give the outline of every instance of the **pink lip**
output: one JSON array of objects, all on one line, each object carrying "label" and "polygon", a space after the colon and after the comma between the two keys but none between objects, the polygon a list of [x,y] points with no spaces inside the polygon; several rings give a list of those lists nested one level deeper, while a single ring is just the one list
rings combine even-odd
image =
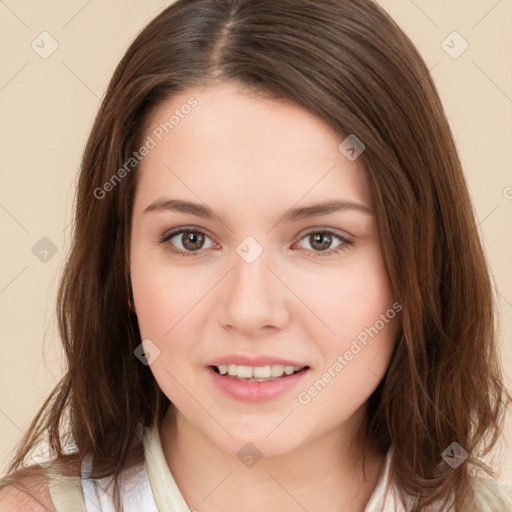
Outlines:
[{"label": "pink lip", "polygon": [[[305,369],[291,375],[264,382],[253,382],[234,379],[216,372],[212,367],[208,367],[207,372],[215,385],[225,394],[229,397],[244,402],[249,402],[253,403],[262,402],[274,399],[283,394],[298,384],[310,370]],[[289,364],[292,366],[301,366],[299,365]]]},{"label": "pink lip", "polygon": [[271,365],[277,365],[290,366],[302,368],[306,366],[305,364],[272,356],[267,356],[263,355],[257,356],[249,356],[232,354],[211,361],[205,366],[216,366],[233,364],[239,366],[244,366],[261,367]]}]

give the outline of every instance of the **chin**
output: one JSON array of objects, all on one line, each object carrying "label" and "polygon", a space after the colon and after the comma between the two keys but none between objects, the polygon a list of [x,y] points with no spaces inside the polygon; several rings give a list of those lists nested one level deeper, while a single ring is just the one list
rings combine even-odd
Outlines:
[{"label": "chin", "polygon": [[288,433],[283,430],[279,433],[279,426],[274,432],[275,424],[269,428],[255,428],[251,430],[244,429],[243,431],[229,430],[233,437],[226,435],[221,436],[221,438],[213,438],[209,436],[211,441],[221,450],[242,460],[245,455],[251,455],[257,458],[267,458],[278,457],[299,448],[302,444],[306,442],[304,439],[292,438]]}]

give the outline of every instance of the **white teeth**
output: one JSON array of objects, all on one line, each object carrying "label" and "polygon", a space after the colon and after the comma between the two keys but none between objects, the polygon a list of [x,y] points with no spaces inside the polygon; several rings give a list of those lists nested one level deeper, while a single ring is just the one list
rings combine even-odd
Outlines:
[{"label": "white teeth", "polygon": [[266,366],[264,367],[255,367],[253,370],[253,376],[256,378],[268,378],[272,376],[272,370],[271,366]]},{"label": "white teeth", "polygon": [[247,366],[237,366],[236,369],[236,375],[241,378],[252,378],[253,376],[253,367]]},{"label": "white teeth", "polygon": [[228,374],[229,376],[236,377],[243,379],[249,379],[253,378],[258,379],[268,379],[281,377],[285,374],[290,375],[302,369],[302,367],[285,366],[277,364],[275,365],[269,365],[262,367],[255,367],[240,365],[228,364],[230,365],[219,365],[217,366],[219,373],[223,375]]},{"label": "white teeth", "polygon": [[284,366],[282,365],[272,365],[272,369],[271,371],[272,377],[279,377],[283,374],[284,370]]}]

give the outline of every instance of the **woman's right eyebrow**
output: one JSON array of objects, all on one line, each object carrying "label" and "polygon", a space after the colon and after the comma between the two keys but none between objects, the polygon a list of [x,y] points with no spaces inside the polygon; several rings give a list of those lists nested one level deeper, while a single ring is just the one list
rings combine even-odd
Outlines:
[{"label": "woman's right eyebrow", "polygon": [[159,198],[146,207],[143,212],[145,214],[154,211],[174,211],[191,214],[201,217],[211,219],[216,219],[220,220],[220,217],[213,212],[209,207],[204,204],[201,204],[188,201],[168,198]]}]

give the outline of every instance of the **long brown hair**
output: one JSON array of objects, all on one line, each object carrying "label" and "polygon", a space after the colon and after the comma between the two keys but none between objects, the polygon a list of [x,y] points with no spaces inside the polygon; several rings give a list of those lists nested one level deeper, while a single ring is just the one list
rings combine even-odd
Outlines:
[{"label": "long brown hair", "polygon": [[[102,188],[123,167],[140,145],[149,116],[165,100],[191,86],[206,86],[214,80],[235,82],[254,94],[293,102],[324,120],[342,137],[354,133],[366,146],[359,159],[370,184],[384,258],[395,296],[403,306],[401,323],[389,370],[370,399],[366,436],[384,452],[393,446],[392,471],[403,498],[409,494],[417,499],[412,512],[420,512],[436,500],[454,500],[455,510],[469,510],[465,500],[472,493],[471,467],[495,475],[479,458],[491,450],[499,438],[506,409],[511,398],[503,384],[495,336],[495,304],[490,277],[460,161],[438,93],[425,64],[414,45],[383,9],[368,0],[177,0],[153,20],[134,40],[119,64],[105,94],[84,152],[78,183],[73,241],[59,287],[57,315],[67,362],[66,373],[36,415],[8,470],[12,479],[31,471],[22,469],[26,457],[47,431],[49,443],[59,457],[48,469],[33,468],[40,473],[63,472],[79,465],[89,452],[93,457],[93,477],[114,475],[116,507],[121,510],[117,478],[122,469],[142,457],[137,425],[151,426],[162,419],[171,403],[157,385],[150,370],[133,355],[141,341],[136,315],[127,307],[131,291],[128,264],[132,206],[137,184],[138,165],[100,197],[94,191]],[[470,456],[457,470],[442,465],[441,453],[455,440]],[[78,449],[76,454],[63,453],[62,433],[70,432]],[[61,422],[68,417],[67,431]]]}]

